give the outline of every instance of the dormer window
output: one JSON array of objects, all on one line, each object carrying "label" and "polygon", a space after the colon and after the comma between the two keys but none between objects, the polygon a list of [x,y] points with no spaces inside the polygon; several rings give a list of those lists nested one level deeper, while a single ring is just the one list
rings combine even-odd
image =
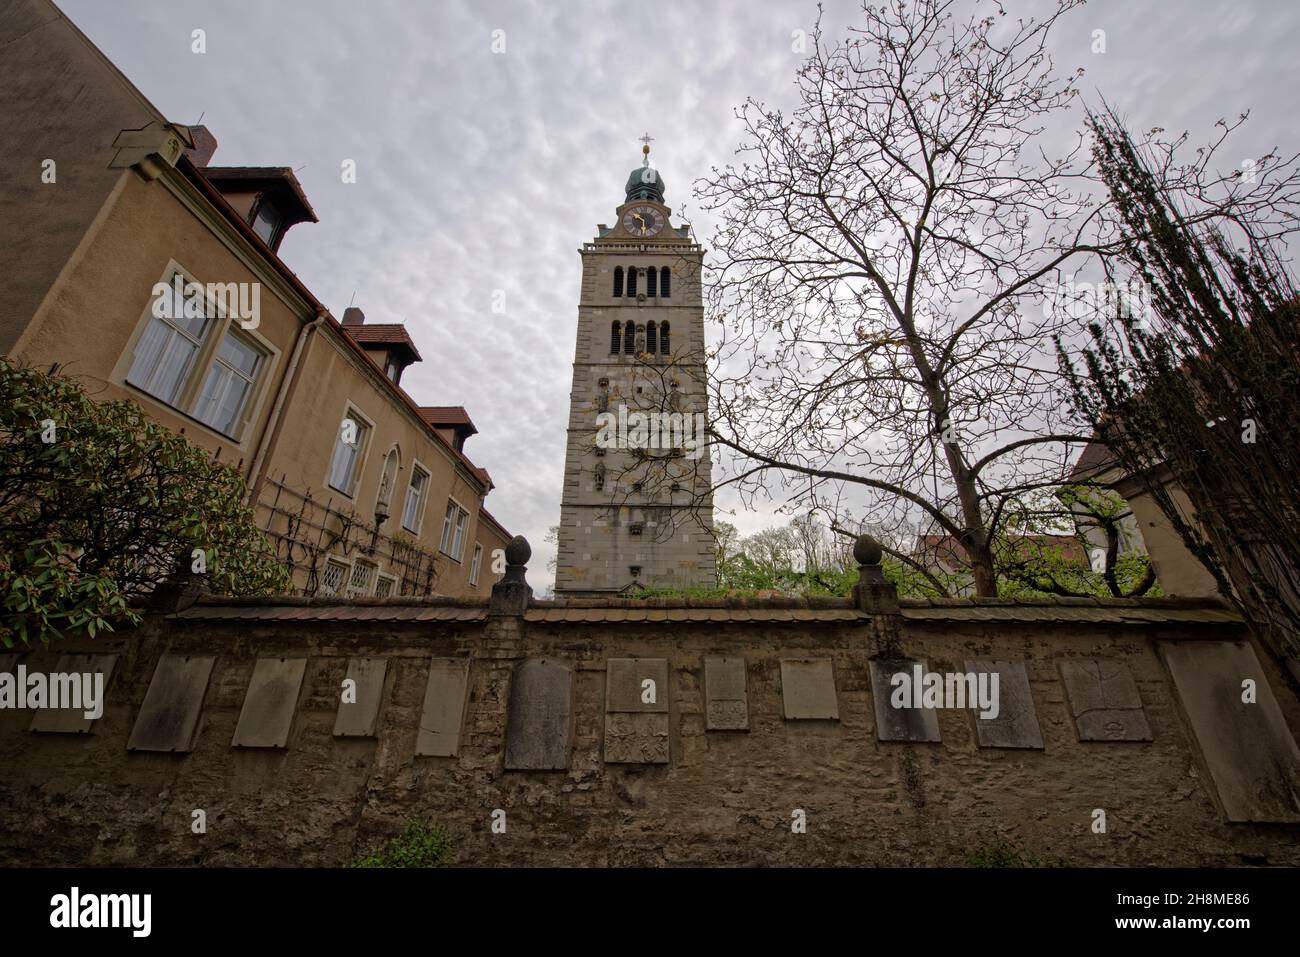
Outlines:
[{"label": "dormer window", "polygon": [[272,204],[263,199],[259,202],[257,212],[251,225],[259,237],[272,249],[276,247],[283,221],[282,217]]},{"label": "dormer window", "polygon": [[395,384],[399,383],[402,368],[394,359],[390,358],[386,361],[385,370],[385,375]]}]

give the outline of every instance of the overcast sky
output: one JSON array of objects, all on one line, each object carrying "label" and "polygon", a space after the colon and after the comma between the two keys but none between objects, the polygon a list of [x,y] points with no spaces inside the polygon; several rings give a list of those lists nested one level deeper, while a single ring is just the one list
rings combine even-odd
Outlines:
[{"label": "overcast sky", "polygon": [[[404,375],[404,386],[420,404],[465,405],[480,431],[465,449],[497,482],[486,505],[500,521],[533,543],[534,587],[549,588],[545,534],[558,520],[580,273],[579,246],[612,219],[628,174],[640,161],[638,137],[648,130],[670,207],[690,221],[707,247],[711,228],[690,197],[690,183],[732,157],[740,131],[732,109],[748,96],[776,105],[790,102],[799,55],[792,51],[793,31],[811,29],[816,3],[750,0],[613,3],[380,0],[55,0],[75,22],[172,122],[207,124],[220,143],[215,164],[293,166],[321,221],[293,228],[280,255],[338,318],[353,297],[371,322],[405,321],[425,360]],[[1291,0],[1095,0],[1066,18],[1054,38],[1054,59],[1062,73],[1083,66],[1088,99],[1104,96],[1137,128],[1191,129],[1195,141],[1209,138],[1214,120],[1250,109],[1253,117],[1240,141],[1243,160],[1277,146],[1296,151],[1295,98],[1300,86],[1300,5]],[[836,38],[853,22],[859,3],[826,0],[825,27]],[[748,533],[774,521],[768,512],[723,516]],[[1046,0],[1006,1],[1011,17],[1046,11]],[[357,183],[344,185],[339,172],[344,159],[356,160]],[[206,54],[191,51],[195,29],[206,32]],[[1106,52],[1092,53],[1094,30],[1106,31]],[[505,290],[505,315],[490,309],[497,289]]]}]

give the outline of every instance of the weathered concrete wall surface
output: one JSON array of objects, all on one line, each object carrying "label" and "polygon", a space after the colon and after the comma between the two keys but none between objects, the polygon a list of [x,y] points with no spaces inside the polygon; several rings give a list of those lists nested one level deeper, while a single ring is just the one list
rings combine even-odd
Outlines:
[{"label": "weathered concrete wall surface", "polygon": [[[31,712],[0,710],[0,863],[7,865],[343,865],[419,815],[448,825],[459,863],[473,865],[961,865],[979,849],[1012,842],[1033,856],[1080,865],[1300,865],[1300,831],[1285,823],[1230,823],[1164,658],[1170,643],[1241,642],[1243,635],[1224,615],[1164,612],[1173,605],[904,607],[900,617],[855,617],[848,604],[777,612],[757,605],[707,608],[536,602],[526,616],[487,616],[485,606],[196,606],[178,617],[152,619],[135,634],[63,650],[118,654],[103,716],[88,735],[31,733]],[[869,661],[880,656],[921,659],[933,671],[966,670],[968,661],[1023,662],[1042,748],[980,747],[970,711],[938,710],[939,742],[878,741]],[[572,669],[572,736],[567,771],[505,771],[504,758],[512,677],[519,662],[540,657]],[[163,654],[216,656],[191,753],[129,753],[126,746],[159,658]],[[307,659],[286,749],[231,747],[256,658]],[[463,724],[454,757],[416,757],[432,658],[470,658]],[[375,738],[335,738],[341,684],[353,657],[387,660]],[[830,659],[838,720],[787,720],[781,660]],[[706,729],[705,657],[744,658],[749,731]],[[661,727],[666,696],[668,763],[607,763],[605,735]],[[607,689],[610,659],[666,659],[667,684],[652,707],[621,704],[643,666],[616,665],[618,687]],[[1261,657],[1257,675],[1271,688],[1290,735],[1300,726],[1300,707],[1281,675]],[[1117,660],[1133,681],[1107,684],[1096,702],[1085,701],[1088,659]],[[1277,757],[1268,742],[1243,741],[1244,760],[1267,764]],[[442,748],[455,701],[424,728]],[[41,651],[22,659],[27,668],[53,667],[55,655]],[[207,834],[190,831],[195,808],[207,811]],[[493,810],[505,810],[506,833],[492,833]],[[1103,707],[1103,719],[1076,724],[1075,715]],[[806,814],[806,833],[791,832],[796,808]],[[1094,810],[1105,810],[1106,833],[1093,833]],[[455,668],[442,667],[437,689],[454,683]],[[1062,679],[1061,662],[1072,662],[1072,694]],[[715,720],[734,723],[736,707],[728,705]],[[1131,713],[1135,686],[1145,724]]]}]

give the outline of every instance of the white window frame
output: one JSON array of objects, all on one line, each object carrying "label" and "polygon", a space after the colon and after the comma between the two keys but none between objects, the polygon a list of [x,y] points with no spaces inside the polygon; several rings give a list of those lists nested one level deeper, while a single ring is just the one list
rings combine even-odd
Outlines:
[{"label": "white window frame", "polygon": [[[339,418],[334,433],[335,439],[332,443],[324,481],[325,485],[351,499],[356,499],[373,441],[375,430],[374,422],[362,412],[351,400],[346,400],[344,414]],[[334,463],[342,436],[343,422],[351,418],[364,428],[364,437],[355,459],[353,471],[350,477],[350,488],[346,489],[340,488],[333,483]]]},{"label": "white window frame", "polygon": [[[198,340],[168,320],[155,317],[153,313],[158,297],[151,294],[133,333],[111,374],[111,382],[129,390],[146,403],[153,403],[185,418],[213,435],[243,445],[251,433],[250,425],[258,416],[267,391],[267,385],[281,351],[255,329],[243,327],[227,315],[221,300],[206,298],[206,285],[175,260],[170,260],[158,282],[171,288],[178,274],[184,285],[197,284],[205,289],[204,311],[205,323]],[[231,431],[225,432],[197,418],[198,405],[204,385],[218,360],[217,355],[227,336],[235,334],[258,354],[258,364]],[[169,398],[158,395],[130,379],[137,352],[155,321],[165,323],[173,332],[198,346],[182,375],[176,396]]]},{"label": "white window frame", "polygon": [[470,569],[469,582],[470,586],[477,586],[480,574],[483,554],[484,550],[481,543],[476,542],[474,548]]},{"label": "white window frame", "polygon": [[[468,511],[453,497],[448,497],[448,506],[444,513],[444,520],[439,550],[454,561],[460,564],[465,540],[465,534],[468,524]],[[457,517],[453,523],[453,509],[455,509]]]},{"label": "white window frame", "polygon": [[[339,588],[328,590],[324,594],[338,596],[345,589],[351,573],[351,564],[333,556],[326,556],[325,569],[332,565],[341,569],[340,582]],[[324,590],[325,584],[323,573],[318,583],[318,592]]]},{"label": "white window frame", "polygon": [[[432,480],[432,472],[417,459],[413,459],[411,471],[408,478],[406,492],[403,499],[401,518],[401,528],[417,536],[421,534],[424,516],[427,509],[430,488]],[[414,520],[414,527],[406,524],[408,507],[414,481],[417,474],[423,474],[424,482]]]},{"label": "white window frame", "polygon": [[[207,382],[218,365],[227,371],[230,378],[242,380],[247,383],[247,389],[234,418],[232,429],[238,430],[246,412],[250,401],[255,395],[260,372],[266,360],[265,354],[242,331],[238,331],[229,324],[213,353],[205,374],[202,378],[195,396],[192,414],[210,428],[223,434],[230,434],[216,425],[201,418],[199,408]],[[234,338],[250,348],[256,355],[253,373],[249,376],[221,358],[220,353],[225,341],[230,338]]]},{"label": "white window frame", "polygon": [[[378,572],[375,580],[374,595],[377,597],[394,597],[398,595],[399,584],[397,576],[383,572]],[[382,596],[379,595],[379,586],[381,582],[389,582],[391,586],[387,594]]]},{"label": "white window frame", "polygon": [[[379,573],[379,565],[375,562],[363,559],[357,559],[352,564],[343,593],[347,598],[373,596]],[[357,585],[354,580],[359,569],[367,569],[369,572],[363,584]]]}]

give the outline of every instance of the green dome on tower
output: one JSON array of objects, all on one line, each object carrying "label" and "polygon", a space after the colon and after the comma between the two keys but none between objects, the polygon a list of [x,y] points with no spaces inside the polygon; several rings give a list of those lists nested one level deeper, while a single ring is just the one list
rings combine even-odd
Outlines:
[{"label": "green dome on tower", "polygon": [[625,189],[626,200],[651,200],[664,203],[664,182],[655,169],[649,166],[649,143],[642,149],[645,156],[642,166],[633,170],[629,175]]}]

